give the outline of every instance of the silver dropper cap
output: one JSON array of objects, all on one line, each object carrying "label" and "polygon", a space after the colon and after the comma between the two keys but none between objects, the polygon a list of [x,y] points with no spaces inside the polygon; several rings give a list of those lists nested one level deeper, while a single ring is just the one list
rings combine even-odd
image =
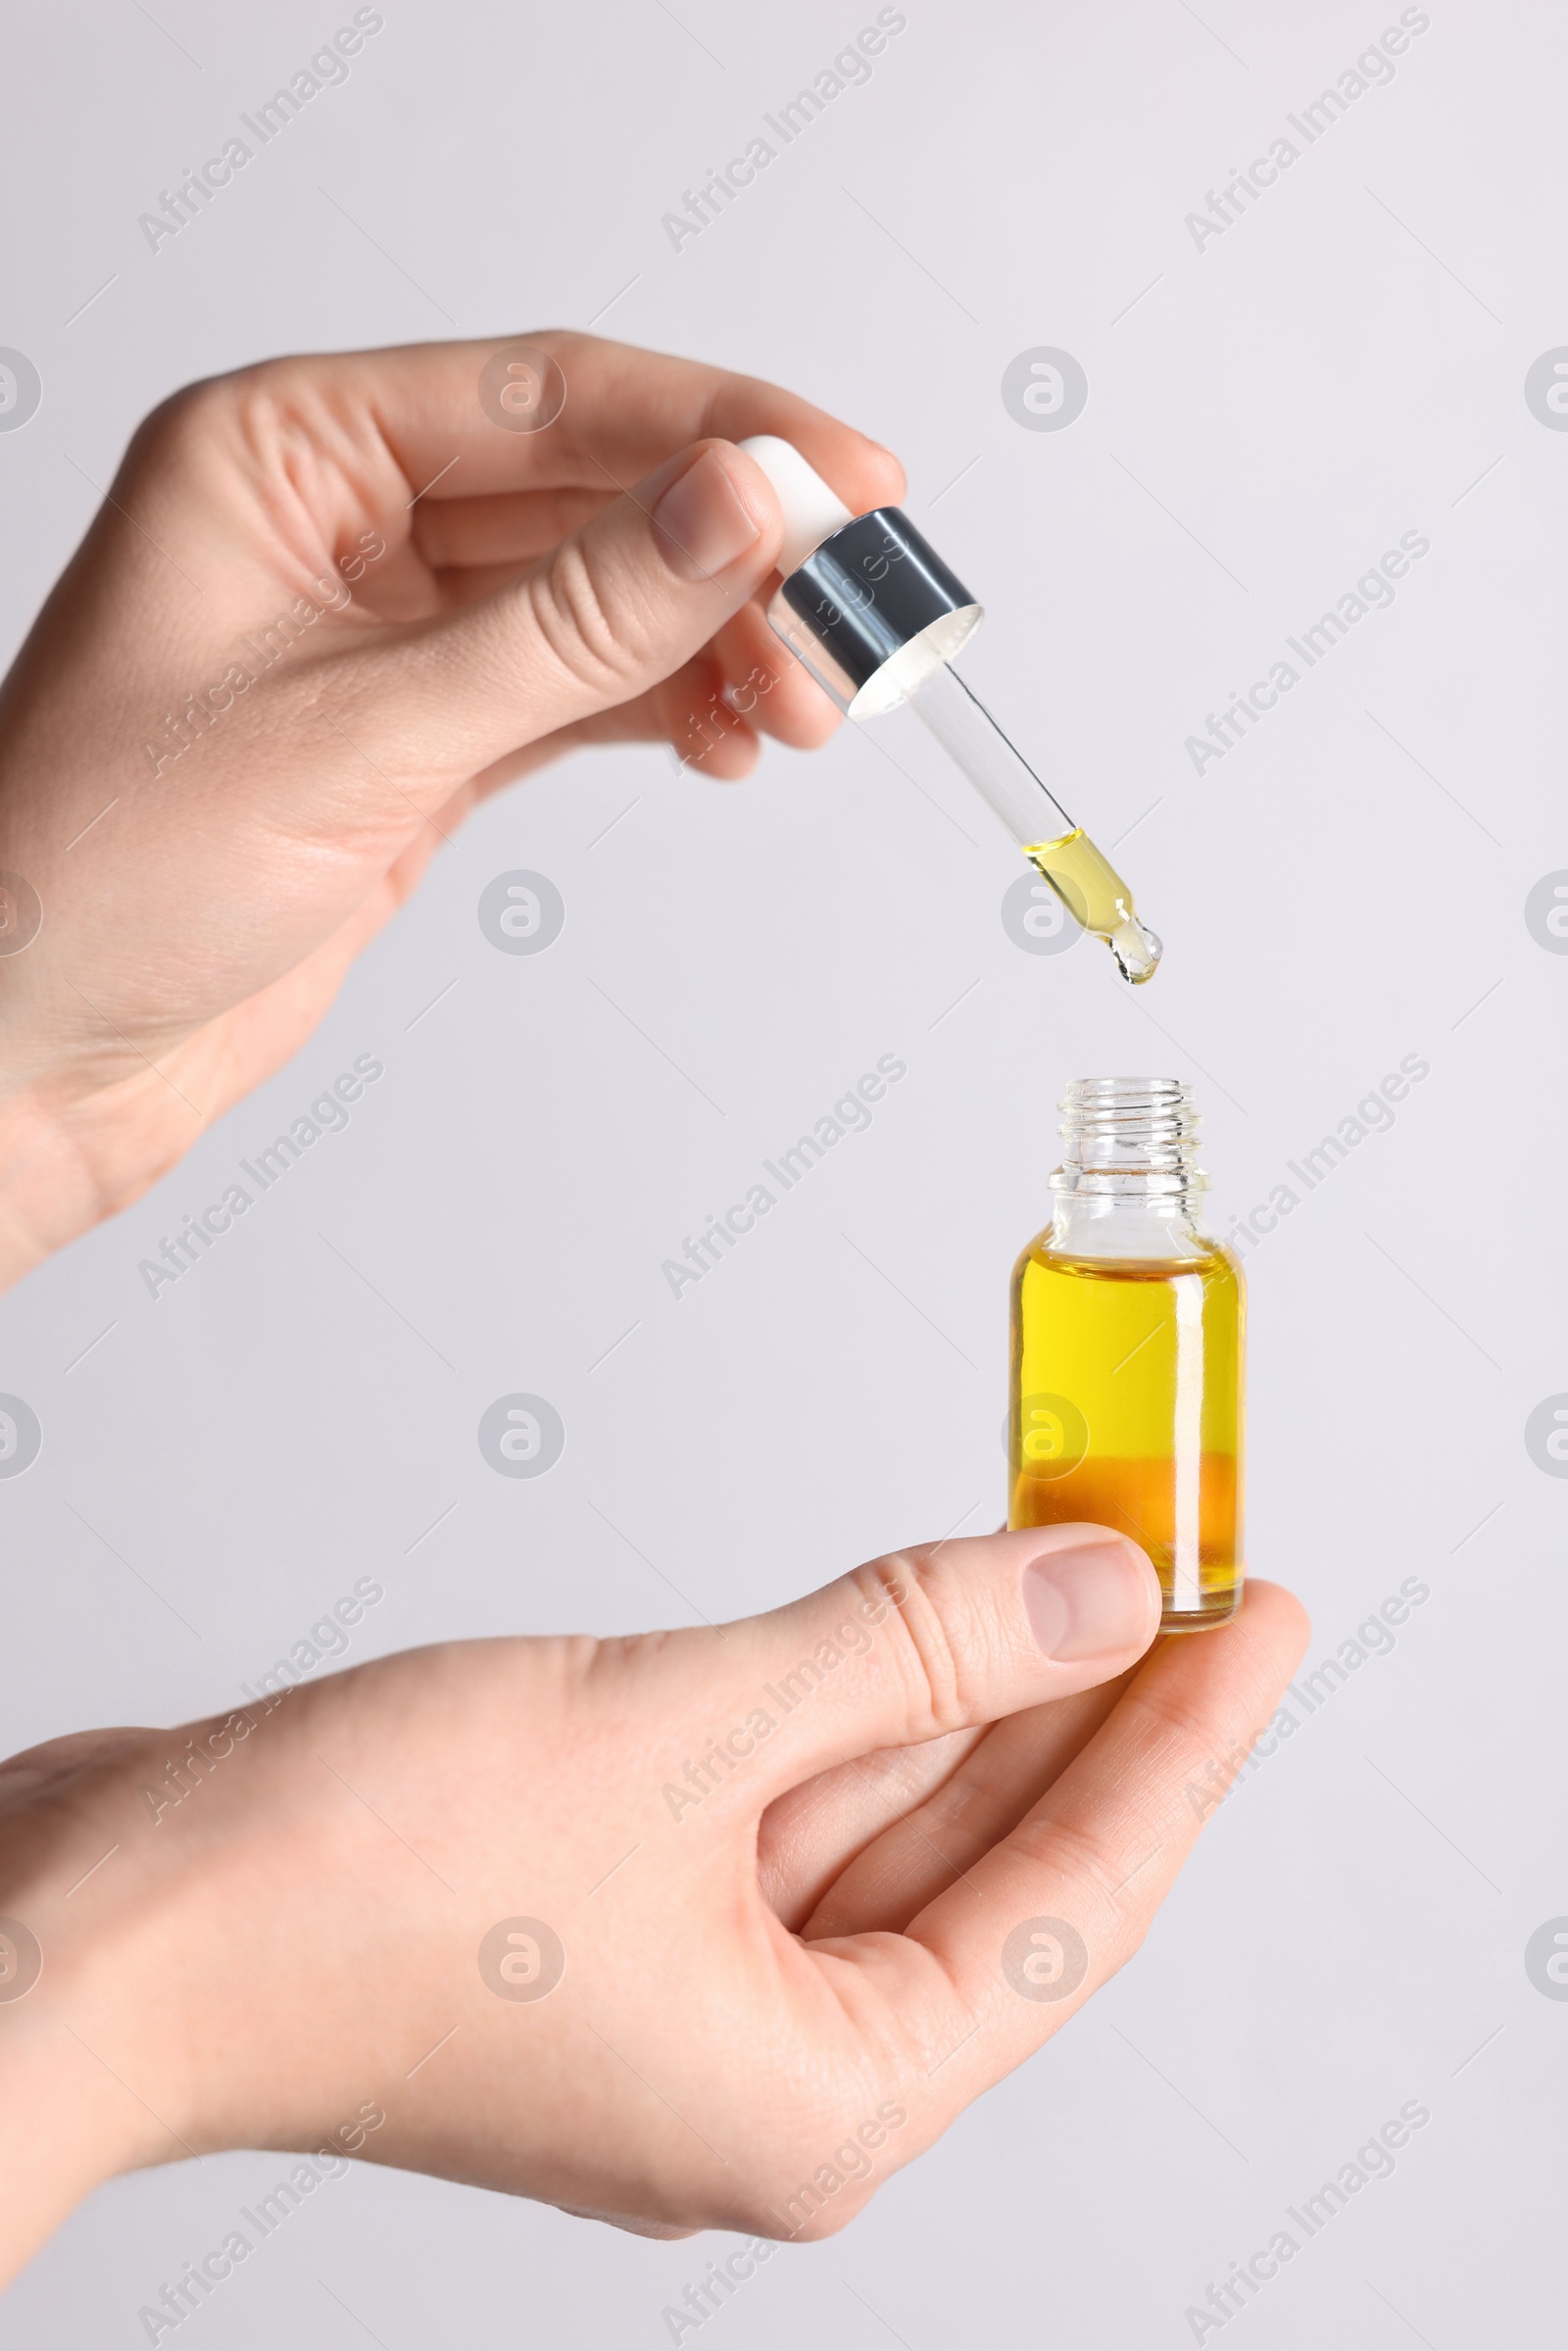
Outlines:
[{"label": "silver dropper cap", "polygon": [[881,508],[853,518],[791,446],[772,436],[756,436],[739,444],[766,471],[785,511],[786,534],[781,559],[782,582],[768,609],[769,623],[844,711],[859,720],[897,708],[966,642],[983,616],[983,608],[899,508]]}]

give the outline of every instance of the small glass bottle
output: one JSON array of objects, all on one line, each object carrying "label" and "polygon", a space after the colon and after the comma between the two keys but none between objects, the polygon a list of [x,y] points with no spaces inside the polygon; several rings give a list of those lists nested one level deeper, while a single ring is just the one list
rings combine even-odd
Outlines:
[{"label": "small glass bottle", "polygon": [[1141,1544],[1155,1565],[1163,1592],[1162,1632],[1196,1631],[1222,1624],[1241,1599],[1244,1281],[1237,1261],[1194,1222],[1194,1208],[1207,1181],[1195,1162],[1197,1118],[1190,1088],[1173,1078],[1114,1077],[1073,1081],[1062,1103],[1064,1161],[1050,1179],[1057,1203],[1051,1223],[1023,1251],[1012,1286],[1009,1443],[1009,1527],[1087,1521],[1114,1528]]}]

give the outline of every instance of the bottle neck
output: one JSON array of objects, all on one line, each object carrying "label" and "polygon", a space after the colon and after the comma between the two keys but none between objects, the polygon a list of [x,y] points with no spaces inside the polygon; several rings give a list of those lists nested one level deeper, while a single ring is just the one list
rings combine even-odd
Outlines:
[{"label": "bottle neck", "polygon": [[1055,1247],[1086,1255],[1163,1258],[1204,1253],[1215,1246],[1200,1232],[1196,1219],[1208,1181],[1197,1163],[1197,1114],[1190,1088],[1178,1080],[1141,1077],[1074,1080],[1062,1102],[1063,1160],[1050,1180],[1056,1199],[1051,1236]]},{"label": "bottle neck", "polygon": [[1212,1254],[1218,1244],[1200,1228],[1198,1203],[1165,1196],[1154,1198],[1120,1195],[1113,1198],[1056,1194],[1050,1233],[1051,1246],[1066,1254],[1085,1258],[1105,1257],[1146,1260],[1184,1259]]}]

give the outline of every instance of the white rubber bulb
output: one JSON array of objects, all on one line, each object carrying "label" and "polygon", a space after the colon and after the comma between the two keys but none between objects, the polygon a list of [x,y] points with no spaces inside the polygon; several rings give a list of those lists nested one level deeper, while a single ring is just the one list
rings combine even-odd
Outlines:
[{"label": "white rubber bulb", "polygon": [[855,518],[847,507],[793,445],[774,435],[755,435],[738,443],[767,476],[779,500],[784,515],[784,537],[777,567],[786,578],[828,537]]}]

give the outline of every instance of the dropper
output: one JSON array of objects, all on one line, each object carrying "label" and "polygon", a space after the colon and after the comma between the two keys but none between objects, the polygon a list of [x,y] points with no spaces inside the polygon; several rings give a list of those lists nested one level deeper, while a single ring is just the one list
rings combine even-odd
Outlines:
[{"label": "dropper", "polygon": [[1061,807],[950,662],[980,623],[984,610],[899,508],[878,508],[857,518],[793,446],[778,437],[761,434],[739,444],[767,474],[783,509],[785,531],[779,562],[782,582],[767,612],[770,624],[843,711],[858,722],[908,703],[1082,926],[1106,941],[1124,978],[1139,985],[1152,976],[1161,955],[1161,942],[1139,921],[1131,892],[1102,852]]}]

